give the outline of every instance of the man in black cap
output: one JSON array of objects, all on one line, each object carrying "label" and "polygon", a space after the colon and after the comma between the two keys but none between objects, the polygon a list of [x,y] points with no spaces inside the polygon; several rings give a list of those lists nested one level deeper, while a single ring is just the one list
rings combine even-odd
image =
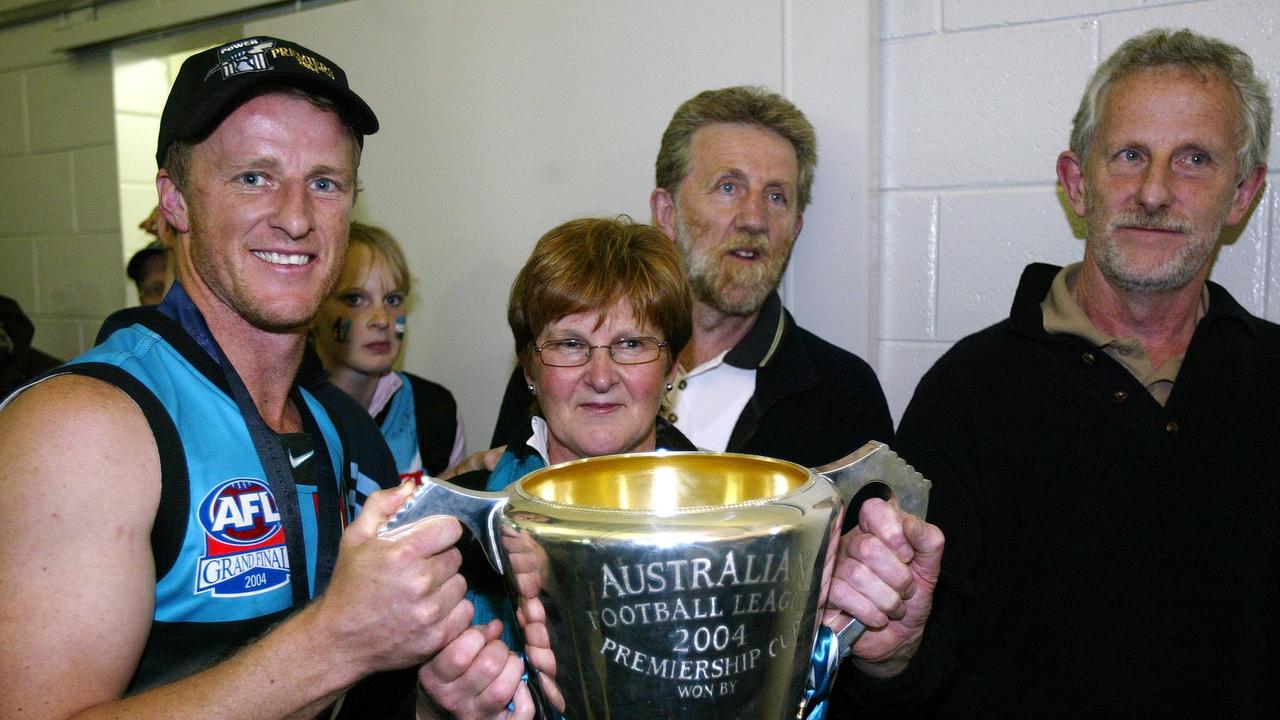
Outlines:
[{"label": "man in black cap", "polygon": [[[519,685],[520,662],[496,641],[493,628],[473,629],[454,543],[462,531],[451,517],[426,521],[391,537],[378,537],[378,528],[405,501],[413,486],[378,492],[378,476],[349,443],[356,415],[340,413],[297,382],[307,325],[342,269],[363,137],[378,130],[377,118],[332,61],[291,42],[258,36],[210,49],[184,62],[164,110],[159,137],[157,185],[162,213],[179,233],[176,282],[157,309],[134,309],[109,319],[100,346],[10,399],[0,414],[0,584],[5,599],[0,616],[0,703],[18,716],[63,717],[88,709],[127,716],[302,717],[318,714],[365,675],[433,660],[423,677],[466,675],[454,695],[435,698],[441,707],[486,711],[471,695],[486,692],[501,710]],[[471,658],[484,659],[488,672],[467,667]]]}]

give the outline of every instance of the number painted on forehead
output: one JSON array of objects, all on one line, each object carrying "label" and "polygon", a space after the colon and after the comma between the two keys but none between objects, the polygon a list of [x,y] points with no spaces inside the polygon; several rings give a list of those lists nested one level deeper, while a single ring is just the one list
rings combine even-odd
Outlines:
[{"label": "number painted on forehead", "polygon": [[403,339],[406,328],[406,317],[403,315],[398,315],[395,319],[395,332],[397,340]]},{"label": "number painted on forehead", "polygon": [[349,318],[340,318],[335,320],[331,328],[334,341],[338,343],[344,343],[348,341],[349,336],[352,323]]}]

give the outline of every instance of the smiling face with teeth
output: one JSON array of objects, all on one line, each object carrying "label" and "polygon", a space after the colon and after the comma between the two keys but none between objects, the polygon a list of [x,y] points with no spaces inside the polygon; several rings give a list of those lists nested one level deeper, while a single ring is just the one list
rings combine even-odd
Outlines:
[{"label": "smiling face with teeth", "polygon": [[253,98],[234,110],[209,137],[192,148],[189,187],[182,199],[179,229],[191,231],[180,269],[182,281],[206,315],[225,315],[228,309],[256,328],[272,332],[294,332],[305,328],[338,277],[346,251],[348,226],[355,193],[358,148],[354,137],[334,112],[320,108],[300,96],[275,93]]},{"label": "smiling face with teeth", "polygon": [[655,212],[655,222],[670,236],[675,238],[684,256],[685,269],[697,301],[726,315],[751,316],[758,312],[765,299],[777,287],[803,223],[796,198],[799,169],[795,150],[785,138],[770,130],[739,123],[714,123],[696,130],[690,142],[690,171],[671,197],[670,212]]}]

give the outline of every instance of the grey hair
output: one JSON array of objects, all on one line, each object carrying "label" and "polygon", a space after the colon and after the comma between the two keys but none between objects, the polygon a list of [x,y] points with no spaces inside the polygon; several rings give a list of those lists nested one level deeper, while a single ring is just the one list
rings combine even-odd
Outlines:
[{"label": "grey hair", "polygon": [[1241,100],[1241,110],[1238,124],[1237,179],[1241,180],[1253,169],[1267,162],[1272,110],[1266,83],[1256,76],[1251,58],[1236,46],[1217,39],[1200,35],[1184,28],[1175,32],[1165,29],[1154,29],[1129,39],[1099,66],[1087,85],[1078,110],[1074,117],[1069,148],[1085,163],[1101,117],[1106,95],[1111,85],[1121,79],[1146,69],[1168,67],[1216,73],[1233,84]]}]

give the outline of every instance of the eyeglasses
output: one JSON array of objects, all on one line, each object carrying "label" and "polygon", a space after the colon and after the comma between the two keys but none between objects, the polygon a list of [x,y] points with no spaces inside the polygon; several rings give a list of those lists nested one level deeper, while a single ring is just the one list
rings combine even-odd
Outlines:
[{"label": "eyeglasses", "polygon": [[660,357],[662,348],[667,347],[668,343],[652,337],[622,338],[608,345],[592,346],[581,340],[571,339],[548,341],[533,348],[543,364],[552,367],[575,367],[587,364],[594,349],[607,348],[612,361],[624,365],[636,365],[652,362]]}]

